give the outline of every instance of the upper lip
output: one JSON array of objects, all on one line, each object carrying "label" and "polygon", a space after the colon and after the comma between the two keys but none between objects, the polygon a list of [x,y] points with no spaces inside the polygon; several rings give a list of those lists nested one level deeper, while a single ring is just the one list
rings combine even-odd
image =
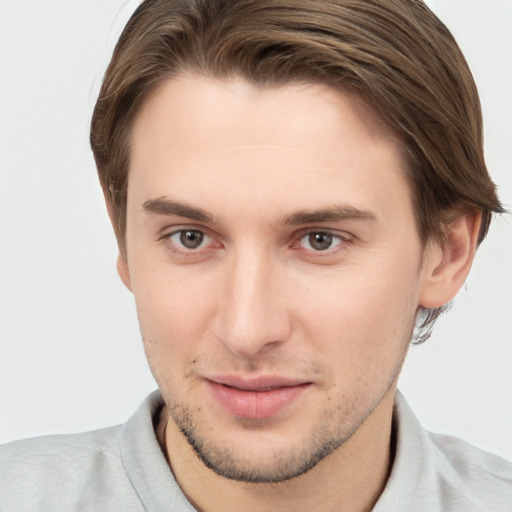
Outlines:
[{"label": "upper lip", "polygon": [[267,391],[287,387],[291,387],[310,383],[310,381],[296,379],[280,376],[274,376],[270,375],[266,376],[261,376],[248,378],[235,375],[218,375],[208,377],[207,380],[216,383],[246,391]]}]

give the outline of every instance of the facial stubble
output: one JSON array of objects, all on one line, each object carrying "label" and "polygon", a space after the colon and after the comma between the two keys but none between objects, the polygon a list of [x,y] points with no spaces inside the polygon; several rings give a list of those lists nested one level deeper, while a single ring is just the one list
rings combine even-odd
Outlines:
[{"label": "facial stubble", "polygon": [[[299,445],[278,448],[263,461],[255,462],[255,457],[249,453],[238,450],[228,441],[223,443],[217,439],[212,432],[209,436],[208,427],[202,419],[201,409],[179,402],[173,398],[166,385],[162,390],[165,402],[168,406],[169,420],[175,424],[202,463],[221,477],[236,481],[250,483],[274,483],[283,482],[297,477],[309,471],[348,441],[372,413],[395,383],[401,366],[401,361],[392,376],[376,398],[369,405],[364,396],[368,390],[352,398],[344,396],[339,398],[336,406],[327,408],[321,413],[312,429],[301,437],[305,440]],[[270,421],[238,418],[235,422],[238,429],[244,430],[250,435],[268,428]]]}]

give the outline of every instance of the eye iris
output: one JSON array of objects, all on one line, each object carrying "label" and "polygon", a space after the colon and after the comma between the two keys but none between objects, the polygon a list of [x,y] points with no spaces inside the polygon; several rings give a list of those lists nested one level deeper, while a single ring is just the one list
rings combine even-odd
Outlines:
[{"label": "eye iris", "polygon": [[331,246],[333,238],[332,234],[326,233],[311,233],[309,236],[309,242],[312,248],[319,250],[326,250]]},{"label": "eye iris", "polygon": [[204,238],[204,236],[202,232],[195,230],[188,230],[180,232],[180,241],[184,247],[191,249],[197,248],[202,242]]}]

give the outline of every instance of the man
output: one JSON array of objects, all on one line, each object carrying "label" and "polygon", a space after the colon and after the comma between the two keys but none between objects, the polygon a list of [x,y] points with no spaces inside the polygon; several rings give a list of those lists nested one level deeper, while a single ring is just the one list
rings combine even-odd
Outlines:
[{"label": "man", "polygon": [[1,500],[6,510],[325,510],[508,510],[511,498],[511,464],[459,441],[425,433],[395,387],[411,338],[425,340],[438,314],[465,282],[477,245],[484,239],[492,213],[503,211],[483,163],[480,116],[475,86],[460,51],[442,24],[420,2],[210,1],[145,1],[131,19],[121,37],[103,83],[91,126],[91,143],[119,247],[118,270],[125,285],[134,293],[145,349],[161,393],[152,395],[125,426],[78,436],[30,441],[5,447]]}]

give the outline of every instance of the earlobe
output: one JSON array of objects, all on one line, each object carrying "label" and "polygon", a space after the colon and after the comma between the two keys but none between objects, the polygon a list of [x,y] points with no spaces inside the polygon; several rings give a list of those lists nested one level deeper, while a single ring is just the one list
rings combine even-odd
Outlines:
[{"label": "earlobe", "polygon": [[452,300],[464,283],[469,273],[474,257],[481,220],[481,213],[471,210],[467,210],[458,214],[456,218],[447,226],[447,233],[444,241],[433,244],[426,249],[426,258],[424,266],[424,280],[420,297],[420,305],[426,308],[437,308]]},{"label": "earlobe", "polygon": [[125,256],[119,253],[117,259],[117,270],[120,277],[125,286],[131,291],[133,291],[131,285],[131,281],[128,264],[126,260]]}]

